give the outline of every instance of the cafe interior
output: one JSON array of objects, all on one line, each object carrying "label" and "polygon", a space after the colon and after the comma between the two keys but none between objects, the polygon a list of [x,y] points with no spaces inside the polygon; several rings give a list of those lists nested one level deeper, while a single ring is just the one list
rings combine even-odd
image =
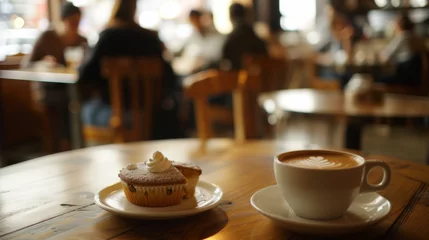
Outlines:
[{"label": "cafe interior", "polygon": [[[387,162],[387,168],[366,176],[377,180],[385,172],[379,187],[390,179],[390,183],[372,203],[376,208],[367,222],[374,220],[374,225],[356,239],[425,239],[429,233],[423,224],[429,221],[429,53],[429,0],[100,0],[0,0],[0,238],[13,239],[245,239],[301,239],[301,234],[331,234],[337,225],[304,223],[290,217],[275,217],[276,210],[264,205],[264,195],[256,190],[277,183],[282,189],[274,159],[275,178],[272,159],[279,154],[295,150],[310,151],[335,150]],[[135,163],[158,159],[156,151],[162,152],[168,159],[198,164],[203,172],[196,188],[213,192],[203,194],[219,198],[211,210],[186,219],[190,221],[168,220],[165,232],[159,222],[145,219],[175,217],[192,213],[162,214],[156,212],[129,213],[108,197],[102,188],[126,179],[117,174],[121,168],[131,170],[139,167]],[[359,223],[350,223],[352,217],[336,222],[344,227],[336,233],[355,232]],[[284,226],[272,225],[266,217],[282,222]],[[129,220],[130,216],[144,219],[142,223]],[[299,217],[297,209],[286,199]]]}]

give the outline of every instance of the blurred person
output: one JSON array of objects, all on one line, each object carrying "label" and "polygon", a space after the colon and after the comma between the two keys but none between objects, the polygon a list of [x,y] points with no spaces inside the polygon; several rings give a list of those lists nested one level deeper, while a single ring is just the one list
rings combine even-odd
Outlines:
[{"label": "blurred person", "polygon": [[259,54],[266,55],[268,54],[266,45],[264,41],[258,37],[253,29],[252,25],[246,21],[248,13],[243,5],[238,3],[235,3],[230,6],[229,10],[230,20],[232,22],[233,28],[232,32],[227,36],[225,43],[222,50],[222,69],[228,69],[233,70],[240,69],[241,67],[242,58],[244,54]]},{"label": "blurred person", "polygon": [[[265,42],[258,37],[250,24],[246,22],[247,14],[245,7],[240,4],[236,3],[231,5],[229,11],[231,20],[233,27],[233,31],[227,35],[226,39],[222,48],[222,55],[220,65],[219,67],[223,70],[237,70],[241,68],[242,57],[247,53],[250,53],[268,55],[267,48]],[[209,97],[209,103],[213,105],[218,105],[224,107],[232,108],[232,97],[229,93]]]},{"label": "blurred person", "polygon": [[410,60],[417,52],[417,54],[425,50],[424,43],[421,38],[417,36],[414,32],[414,23],[411,21],[406,12],[402,12],[397,18],[395,25],[395,33],[394,37],[387,46],[380,54],[380,60],[383,62],[390,62],[388,61],[397,62],[404,62]]},{"label": "blurred person", "polygon": [[[90,92],[85,97],[82,109],[82,119],[84,124],[103,127],[108,127],[112,111],[110,104],[109,87],[108,80],[102,77],[101,72],[101,62],[104,57],[113,56],[128,56],[133,57],[158,56],[162,58],[163,50],[163,44],[154,32],[140,27],[135,21],[136,8],[137,6],[136,0],[116,0],[114,6],[111,18],[105,29],[100,34],[99,39],[92,52],[83,64],[79,70],[79,84],[83,92]],[[155,139],[181,137],[181,132],[177,115],[177,103],[174,98],[176,77],[170,65],[164,59],[164,73],[162,85],[163,95],[163,109],[158,110],[155,114],[154,119],[154,126],[151,138]],[[127,113],[125,122],[132,121]],[[129,90],[127,86],[124,86],[125,96]]]},{"label": "blurred person", "polygon": [[[326,55],[330,62],[334,62],[336,55],[340,52],[344,52],[347,60],[350,64],[353,60],[353,45],[356,40],[354,37],[355,32],[353,27],[346,17],[340,12],[336,11],[332,8],[328,8],[329,28],[331,33],[331,37],[325,46],[321,49],[322,55]],[[332,80],[339,80],[341,88],[344,88],[352,76],[351,72],[338,73],[332,66],[324,66],[322,65],[317,67],[318,75],[321,79]]]},{"label": "blurred person", "polygon": [[214,33],[219,33],[216,28],[214,22],[214,17],[213,12],[209,11],[207,11],[202,15],[201,20],[203,26],[206,30],[206,31]]},{"label": "blurred person", "polygon": [[344,15],[339,13],[335,13],[331,20],[331,31],[333,38],[331,48],[330,50],[333,51],[344,50],[347,55],[349,60],[352,60],[352,46],[355,41],[353,38],[355,33],[352,25]]},{"label": "blurred person", "polygon": [[403,12],[397,17],[396,24],[395,36],[385,48],[381,52],[379,58],[382,63],[391,63],[396,65],[396,70],[394,76],[384,76],[376,80],[388,84],[395,84],[419,86],[421,81],[422,59],[421,54],[425,52],[426,48],[423,40],[414,33],[414,24],[408,16],[407,12]]},{"label": "blurred person", "polygon": [[273,58],[278,59],[283,59],[287,60],[289,55],[288,49],[284,45],[281,40],[284,33],[283,31],[275,30],[271,30],[267,29],[266,32],[268,32],[267,36],[265,39],[267,47],[268,55]]},{"label": "blurred person", "polygon": [[[213,16],[210,12],[206,13],[196,9],[194,9],[189,12],[189,22],[193,29],[191,34],[180,51],[176,53],[176,57],[173,62],[174,69],[181,76],[181,80],[185,79],[186,76],[206,70],[211,69],[218,69],[221,56],[221,50],[225,39],[223,35],[218,32],[214,27],[213,22]],[[184,122],[186,122],[188,130],[195,128],[193,102],[183,99],[183,103],[184,109],[182,110]],[[181,87],[184,85],[181,82]]]},{"label": "blurred person", "polygon": [[[331,0],[330,4],[327,5],[325,10],[328,22],[328,28],[330,31],[330,36],[322,47],[322,51],[327,50],[333,52],[333,51],[344,50],[348,56],[348,61],[353,61],[352,56],[351,58],[353,45],[360,40],[364,38],[363,29],[360,25],[355,22],[364,23],[368,20],[357,20],[353,17],[357,14],[351,9],[348,10],[342,7],[344,3],[341,1],[335,1]],[[321,19],[318,19],[318,22],[325,22]]]},{"label": "blurred person", "polygon": [[81,12],[79,8],[75,6],[71,2],[67,2],[62,6],[61,13],[62,26],[58,31],[51,29],[46,31],[40,35],[34,46],[29,58],[22,64],[25,66],[30,66],[39,61],[43,61],[45,60],[52,63],[52,65],[57,65],[67,66],[67,62],[65,56],[65,50],[69,47],[87,47],[87,39],[79,34],[78,30],[81,17]]},{"label": "blurred person", "polygon": [[185,43],[182,49],[176,55],[181,57],[175,61],[181,63],[185,70],[181,71],[183,75],[187,75],[212,68],[217,68],[221,57],[221,51],[224,41],[224,37],[216,31],[206,25],[205,24],[204,16],[202,11],[193,9],[189,12],[189,21],[193,28],[193,31],[189,38]]},{"label": "blurred person", "polygon": [[[81,17],[81,10],[68,1],[62,7],[61,12],[62,28],[58,30],[49,29],[41,34],[35,44],[31,53],[28,58],[23,60],[22,67],[54,67],[59,66],[66,67],[67,63],[65,55],[66,48],[71,47],[78,47],[87,48],[87,39],[79,34],[78,29]],[[55,140],[60,139],[59,144],[56,148],[58,150],[68,150],[70,146],[69,118],[68,105],[69,101],[67,89],[65,84],[53,83],[33,83],[33,94],[35,99],[38,103],[37,107],[46,114],[52,126]]]},{"label": "blurred person", "polygon": [[204,25],[202,20],[203,14],[203,12],[199,10],[195,9],[192,9],[189,13],[189,21],[196,31],[202,35],[204,35]]},{"label": "blurred person", "polygon": [[359,13],[362,6],[365,8],[366,3],[364,2],[359,3],[357,0],[350,0],[346,1],[342,0],[330,0],[328,7],[329,8],[328,13],[328,17],[330,17],[341,14],[345,19],[353,30],[353,41],[357,41],[366,37],[364,31],[364,29],[369,23],[367,15]]}]

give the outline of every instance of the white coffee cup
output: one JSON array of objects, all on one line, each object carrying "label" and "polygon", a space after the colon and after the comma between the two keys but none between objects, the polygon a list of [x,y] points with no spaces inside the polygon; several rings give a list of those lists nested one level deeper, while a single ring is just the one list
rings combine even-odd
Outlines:
[{"label": "white coffee cup", "polygon": [[[366,160],[362,157],[351,153],[327,150],[302,150],[283,153],[274,158],[274,172],[278,187],[284,199],[297,216],[308,219],[319,220],[329,220],[339,218],[349,208],[356,196],[361,193],[377,191],[383,189],[389,184],[391,172],[389,167],[385,162],[376,160]],[[380,183],[375,185],[368,183],[367,179],[368,173],[373,167],[381,167],[383,170],[383,178]],[[322,165],[331,164],[328,159],[324,159],[324,156],[331,156],[335,158],[339,167],[327,167]],[[300,156],[308,156],[308,161],[304,161],[301,165],[298,161],[286,163],[291,160],[296,160]],[[357,162],[354,166],[341,167],[342,161],[345,163],[350,161],[351,158]]]}]

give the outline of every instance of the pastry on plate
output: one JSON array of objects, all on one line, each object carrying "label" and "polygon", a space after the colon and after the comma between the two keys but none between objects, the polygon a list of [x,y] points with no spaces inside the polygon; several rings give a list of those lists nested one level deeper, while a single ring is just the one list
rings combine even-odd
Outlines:
[{"label": "pastry on plate", "polygon": [[183,174],[160,152],[156,151],[153,155],[152,158],[144,163],[139,163],[137,164],[131,163],[120,171],[119,175],[126,198],[132,203],[136,205],[148,207],[165,207],[180,204],[183,197],[186,193],[186,189],[187,181]]},{"label": "pastry on plate", "polygon": [[184,196],[188,198],[194,196],[196,185],[198,183],[199,177],[202,173],[202,172],[201,168],[194,164],[190,163],[185,163],[173,161],[173,166],[177,168],[185,177],[187,180],[186,192],[186,196]]}]

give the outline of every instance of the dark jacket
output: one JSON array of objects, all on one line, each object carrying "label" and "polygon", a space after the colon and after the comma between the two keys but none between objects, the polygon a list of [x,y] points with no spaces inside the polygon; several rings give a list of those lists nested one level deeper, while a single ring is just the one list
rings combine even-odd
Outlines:
[{"label": "dark jacket", "polygon": [[[87,48],[87,39],[79,35],[75,42],[68,45],[65,45],[56,31],[52,30],[47,30],[40,35],[37,40],[29,57],[25,59],[22,64],[22,67],[31,67],[36,62],[43,60],[46,56],[50,56],[54,57],[59,65],[68,66],[65,57],[65,51],[67,47],[83,47],[85,51]],[[50,106],[53,105],[63,105],[68,103],[68,96],[66,86],[65,84],[57,83],[35,82],[32,83],[34,93],[33,94],[40,103]]]},{"label": "dark jacket", "polygon": [[231,69],[240,69],[243,55],[246,54],[260,54],[267,55],[267,50],[265,42],[257,36],[253,29],[251,25],[244,23],[237,23],[232,32],[228,35],[223,48],[222,53],[222,60],[229,60],[231,65]]},{"label": "dark jacket", "polygon": [[[87,89],[96,89],[101,95],[104,102],[109,103],[108,80],[101,75],[101,64],[102,58],[108,56],[112,57],[117,56],[141,57],[142,56],[157,56],[162,57],[163,51],[163,45],[154,32],[135,26],[128,26],[126,27],[121,27],[109,28],[100,33],[98,42],[79,69],[79,84]],[[174,88],[176,77],[171,67],[171,65],[164,61],[164,76],[162,86],[166,94],[170,93]]]},{"label": "dark jacket", "polygon": [[31,65],[31,63],[36,62],[41,60],[47,56],[53,56],[60,65],[67,66],[66,60],[64,54],[66,47],[85,47],[86,49],[87,43],[87,39],[79,35],[75,43],[65,46],[57,32],[53,30],[47,30],[41,34],[34,45],[33,50],[28,59],[28,63],[23,63],[26,64]]},{"label": "dark jacket", "polygon": [[[83,93],[89,89],[100,94],[103,102],[110,104],[109,93],[109,85],[108,80],[101,75],[101,62],[104,57],[111,56],[141,57],[144,56],[157,56],[162,57],[163,51],[163,45],[154,32],[141,28],[136,25],[128,26],[109,28],[100,33],[99,40],[89,56],[79,69],[79,78],[78,83]],[[153,125],[152,139],[157,139],[181,137],[180,127],[178,123],[177,104],[175,97],[175,90],[174,90],[176,78],[170,64],[164,61],[163,77],[162,81],[163,98],[162,109],[157,109],[153,117]],[[128,88],[124,85],[125,97],[127,94]],[[168,101],[176,104],[165,104]]]}]

